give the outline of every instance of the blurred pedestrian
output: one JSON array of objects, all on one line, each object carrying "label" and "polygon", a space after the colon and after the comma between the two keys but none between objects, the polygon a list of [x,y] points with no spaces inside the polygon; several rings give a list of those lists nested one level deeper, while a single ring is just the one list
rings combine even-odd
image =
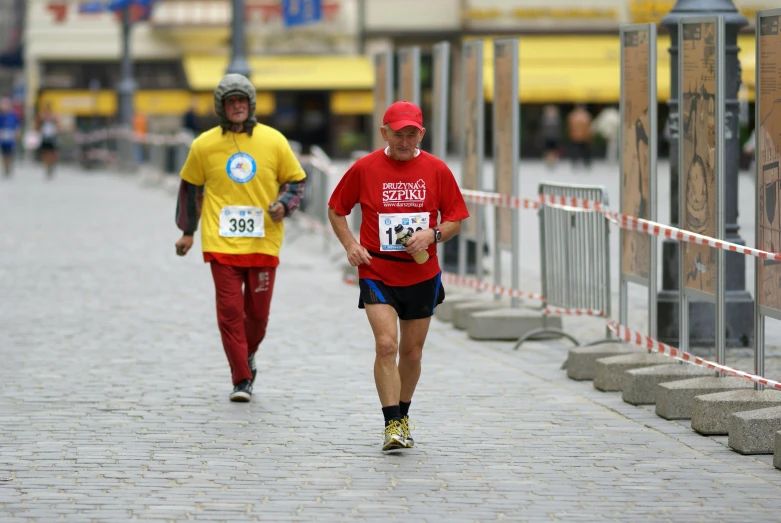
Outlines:
[{"label": "blurred pedestrian", "polygon": [[13,110],[11,98],[4,97],[0,99],[0,155],[2,155],[3,171],[3,177],[10,177],[12,174],[16,146],[20,136],[21,124],[20,120]]},{"label": "blurred pedestrian", "polygon": [[185,132],[193,139],[198,133],[198,129],[196,107],[196,101],[194,98],[187,110],[183,116],[182,121],[182,127]]},{"label": "blurred pedestrian", "polygon": [[560,144],[562,133],[562,119],[558,107],[554,105],[545,105],[539,127],[539,134],[543,141],[544,159],[549,168],[554,167],[559,157]]},{"label": "blurred pedestrian", "polygon": [[605,159],[608,163],[617,164],[619,159],[619,152],[618,145],[620,126],[620,114],[618,109],[614,106],[607,106],[597,116],[592,125],[592,132],[602,137],[606,143],[606,150]]},{"label": "blurred pedestrian", "polygon": [[55,165],[58,159],[57,137],[60,130],[59,121],[57,117],[52,111],[51,104],[47,102],[39,112],[36,127],[40,135],[40,147],[41,159],[44,165],[47,178],[53,178]]},{"label": "blurred pedestrian", "polygon": [[141,164],[145,161],[145,145],[148,133],[148,120],[145,114],[141,112],[134,112],[132,123],[133,125],[133,140],[136,159],[136,163]]},{"label": "blurred pedestrian", "polygon": [[756,147],[756,127],[750,134],[744,146],[743,144],[740,164],[742,169],[752,169],[755,163]]},{"label": "blurred pedestrian", "polygon": [[567,126],[568,136],[572,150],[572,155],[573,165],[577,165],[578,161],[582,161],[585,167],[590,167],[591,161],[591,151],[592,131],[591,129],[592,119],[584,104],[577,104],[573,110],[568,114],[567,121]]},{"label": "blurred pedestrian", "polygon": [[284,136],[275,129],[258,123],[255,118],[256,92],[251,82],[241,74],[227,74],[219,83],[214,95],[215,109],[221,124],[195,138],[182,171],[176,214],[178,226],[184,235],[176,242],[176,253],[183,257],[191,248],[198,221],[202,217],[201,239],[204,261],[210,264],[216,292],[217,319],[224,349],[230,366],[233,386],[229,399],[236,402],[250,401],[257,370],[255,355],[266,333],[278,258],[284,234],[283,218],[288,217],[297,209],[303,193],[306,175]]}]

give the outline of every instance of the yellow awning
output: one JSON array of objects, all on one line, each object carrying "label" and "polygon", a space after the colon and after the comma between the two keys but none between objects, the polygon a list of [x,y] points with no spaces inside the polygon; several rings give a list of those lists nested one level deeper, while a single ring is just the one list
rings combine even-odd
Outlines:
[{"label": "yellow awning", "polygon": [[134,107],[135,111],[146,115],[182,115],[189,109],[193,95],[189,91],[183,90],[148,90],[136,92],[134,99]]},{"label": "yellow awning", "polygon": [[[251,79],[257,90],[273,91],[286,90],[329,90],[352,89],[372,90],[374,82],[374,73],[370,58],[363,56],[276,56],[272,57],[256,57],[248,59],[252,70]],[[190,87],[197,91],[213,91],[222,77],[229,62],[228,57],[210,56],[193,56],[184,57],[183,63]]]},{"label": "yellow awning", "polygon": [[[105,90],[94,92],[87,90],[47,90],[40,93],[39,104],[51,103],[52,109],[56,114],[79,116],[115,116],[118,111],[118,98],[115,91]],[[134,110],[147,116],[168,115],[184,115],[194,100],[196,114],[207,115],[213,114],[213,93],[194,93],[184,90],[142,90],[135,93],[134,100]],[[272,92],[257,92],[256,114],[262,116],[274,114],[275,109],[275,98]]]},{"label": "yellow awning", "polygon": [[343,115],[352,115],[373,114],[374,106],[373,91],[336,91],[331,94],[330,105],[330,110],[332,114]]},{"label": "yellow awning", "polygon": [[[619,36],[519,36],[519,96],[522,103],[570,103],[579,102],[602,103],[618,103],[620,96],[620,54]],[[668,101],[670,94],[670,83],[669,36],[659,35],[657,41],[657,89],[659,102]],[[749,86],[749,99],[754,100],[755,43],[753,35],[740,35],[738,41],[743,83]],[[493,61],[493,40],[484,39],[484,82],[485,97],[488,102],[493,101],[494,74]]]},{"label": "yellow awning", "polygon": [[39,99],[40,106],[51,104],[51,108],[54,113],[62,115],[89,116],[114,116],[117,111],[117,97],[115,91],[107,90],[94,91],[86,90],[49,90],[40,92]]}]

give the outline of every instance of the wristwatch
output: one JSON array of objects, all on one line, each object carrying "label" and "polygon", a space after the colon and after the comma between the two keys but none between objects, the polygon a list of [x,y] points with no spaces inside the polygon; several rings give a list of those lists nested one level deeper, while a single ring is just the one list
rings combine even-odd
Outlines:
[{"label": "wristwatch", "polygon": [[433,243],[440,243],[442,240],[441,230],[435,227],[433,228],[432,228],[435,234],[435,242]]}]

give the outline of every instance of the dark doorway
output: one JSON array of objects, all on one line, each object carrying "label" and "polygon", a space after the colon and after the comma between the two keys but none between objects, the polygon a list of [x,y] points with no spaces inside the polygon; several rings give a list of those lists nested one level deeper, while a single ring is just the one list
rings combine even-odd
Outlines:
[{"label": "dark doorway", "polygon": [[289,140],[301,143],[303,153],[308,153],[312,145],[316,145],[328,152],[330,148],[329,133],[329,99],[330,93],[326,91],[306,91],[296,92],[276,92],[276,107],[273,119],[272,126],[284,134]]}]

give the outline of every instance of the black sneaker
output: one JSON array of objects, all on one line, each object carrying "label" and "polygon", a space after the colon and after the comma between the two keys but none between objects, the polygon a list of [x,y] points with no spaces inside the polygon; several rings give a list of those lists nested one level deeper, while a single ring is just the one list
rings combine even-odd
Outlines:
[{"label": "black sneaker", "polygon": [[248,362],[252,375],[251,383],[254,385],[254,383],[257,373],[257,367],[255,363],[255,357],[256,353],[254,353],[248,356]]},{"label": "black sneaker", "polygon": [[230,395],[230,400],[233,402],[249,402],[251,398],[252,394],[252,384],[251,380],[244,380],[234,387],[233,391]]}]

